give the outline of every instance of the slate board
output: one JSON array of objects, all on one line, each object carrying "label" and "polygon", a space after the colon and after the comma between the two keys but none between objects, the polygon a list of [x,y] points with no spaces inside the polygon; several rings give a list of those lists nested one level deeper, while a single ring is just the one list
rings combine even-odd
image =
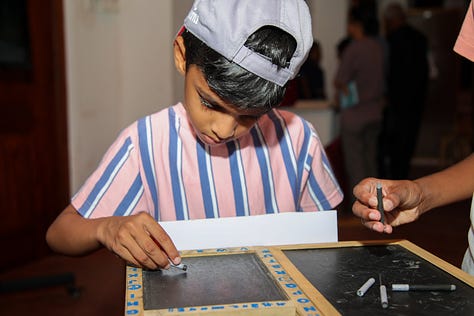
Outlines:
[{"label": "slate board", "polygon": [[259,302],[284,300],[288,299],[257,255],[253,253],[243,254],[212,255],[197,257],[187,257],[182,260],[188,267],[187,273],[174,268],[161,271],[143,271],[144,301],[144,310],[165,309],[175,307],[205,306],[251,302]]},{"label": "slate board", "polygon": [[[474,289],[468,285],[405,248],[399,245],[377,245],[371,246],[331,248],[284,250],[283,252],[297,268],[320,293],[343,315],[470,315],[474,315]],[[391,292],[391,283],[432,284],[448,283],[456,285],[457,289],[452,292]],[[379,272],[382,276],[382,280],[386,287],[390,306],[386,309],[381,308],[379,290]],[[370,277],[374,277],[376,282],[363,297],[357,296],[356,292]]]}]

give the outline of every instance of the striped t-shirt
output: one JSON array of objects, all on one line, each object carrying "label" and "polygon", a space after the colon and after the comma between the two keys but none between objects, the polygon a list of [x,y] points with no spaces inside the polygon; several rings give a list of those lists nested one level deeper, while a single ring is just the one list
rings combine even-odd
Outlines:
[{"label": "striped t-shirt", "polygon": [[187,116],[184,106],[180,103],[134,122],[123,131],[106,153],[100,164],[72,200],[73,206],[86,218],[112,216],[124,216],[146,211],[158,221],[166,221],[256,215],[282,212],[331,210],[342,201],[343,194],[335,178],[319,138],[311,125],[300,117],[285,111],[273,110],[259,119],[247,134],[221,145],[210,146],[201,142],[196,136]]}]

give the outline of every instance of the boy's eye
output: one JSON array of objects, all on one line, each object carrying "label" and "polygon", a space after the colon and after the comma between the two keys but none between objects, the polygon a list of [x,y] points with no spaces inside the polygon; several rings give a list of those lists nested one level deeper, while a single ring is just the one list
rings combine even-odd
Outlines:
[{"label": "boy's eye", "polygon": [[206,100],[201,97],[200,96],[200,100],[201,104],[208,108],[213,109],[214,107],[213,105]]},{"label": "boy's eye", "polygon": [[[226,112],[223,108],[216,104],[213,104],[205,99],[201,96],[199,96],[201,104],[206,108],[208,109],[212,109],[213,111]],[[257,115],[240,115],[238,116],[238,120],[245,124],[253,123],[259,119],[264,113],[263,114]]]}]

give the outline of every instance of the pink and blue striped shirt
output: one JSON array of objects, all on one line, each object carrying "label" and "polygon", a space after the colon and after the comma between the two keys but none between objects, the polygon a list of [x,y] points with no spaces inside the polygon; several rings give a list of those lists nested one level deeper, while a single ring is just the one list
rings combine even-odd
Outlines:
[{"label": "pink and blue striped shirt", "polygon": [[319,138],[311,125],[301,118],[287,111],[273,110],[259,119],[246,135],[221,145],[209,146],[198,139],[188,119],[183,104],[178,104],[143,118],[124,129],[106,153],[99,165],[72,200],[72,204],[83,217],[90,218],[131,215],[145,210],[158,221],[182,220],[256,215],[283,212],[331,210],[341,202],[343,195],[333,173]]}]

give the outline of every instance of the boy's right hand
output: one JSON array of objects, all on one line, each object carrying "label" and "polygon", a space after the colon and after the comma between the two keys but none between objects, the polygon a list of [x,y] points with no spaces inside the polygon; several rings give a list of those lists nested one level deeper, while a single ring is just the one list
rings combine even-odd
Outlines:
[{"label": "boy's right hand", "polygon": [[163,228],[158,224],[154,218],[147,213],[143,212],[136,215],[128,216],[115,216],[104,218],[98,231],[98,239],[103,245],[132,265],[139,267],[150,269],[155,269],[162,268],[166,269],[170,266],[168,258],[175,264],[179,264],[181,260],[179,253],[171,239]]},{"label": "boy's right hand", "polygon": [[[353,192],[356,199],[352,208],[354,214],[361,218],[363,224],[368,228],[377,232],[392,233],[394,227],[415,221],[421,214],[421,206],[423,201],[421,188],[416,182],[407,180],[384,180],[373,178],[366,178],[354,187]],[[376,188],[378,182],[382,185],[383,198],[383,202],[385,213],[385,225],[379,222],[381,216],[377,209],[377,199]]]}]

